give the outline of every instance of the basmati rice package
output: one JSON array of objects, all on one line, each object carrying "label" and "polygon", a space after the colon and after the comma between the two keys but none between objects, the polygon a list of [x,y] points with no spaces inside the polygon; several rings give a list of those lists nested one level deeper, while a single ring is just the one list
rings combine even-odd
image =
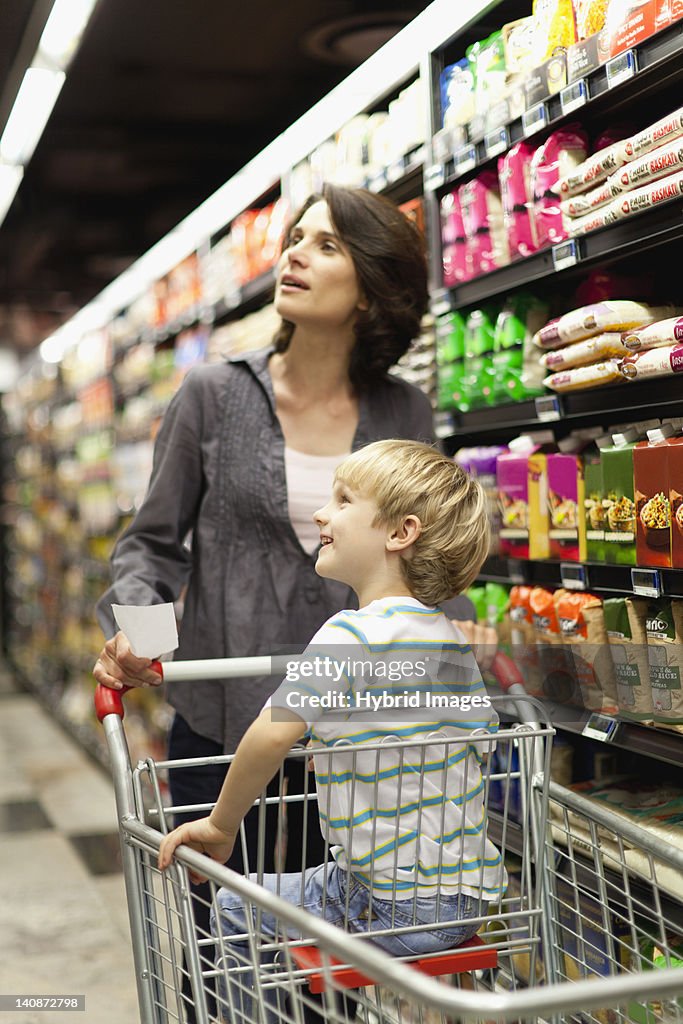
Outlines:
[{"label": "basmati rice package", "polygon": [[570,172],[561,176],[556,188],[557,194],[564,199],[586,191],[608,178],[615,171],[627,162],[626,143],[621,141],[604,148],[586,159]]},{"label": "basmati rice package", "polygon": [[564,392],[587,389],[619,382],[623,379],[620,370],[620,362],[616,358],[602,362],[563,371],[545,378],[544,383],[547,388],[557,392]]},{"label": "basmati rice package", "polygon": [[562,369],[584,366],[616,357],[623,357],[626,353],[620,332],[608,332],[580,342],[543,354],[540,360],[542,366],[549,370],[556,372]]},{"label": "basmati rice package", "polygon": [[656,307],[630,300],[607,300],[578,308],[546,324],[533,338],[535,344],[544,349],[553,349],[606,332],[624,331],[645,326],[674,315],[678,311],[673,305]]},{"label": "basmati rice package", "polygon": [[653,125],[626,140],[625,145],[625,155],[627,161],[631,161],[676,139],[683,137],[683,106],[666,117],[661,119]]},{"label": "basmati rice package", "polygon": [[667,177],[683,168],[683,138],[676,140],[626,164],[607,180],[613,195],[636,188],[648,182]]},{"label": "basmati rice package", "polygon": [[465,233],[469,241],[468,252],[468,268],[470,277],[475,277],[509,263],[508,239],[503,220],[503,214],[497,174],[493,171],[485,171],[462,186],[458,191]]},{"label": "basmati rice package", "polygon": [[498,168],[504,223],[509,240],[511,258],[528,256],[536,250],[530,218],[531,188],[531,165],[534,149],[528,142],[520,141],[509,150],[498,162]]},{"label": "basmati rice package", "polygon": [[573,218],[583,216],[611,202],[615,194],[610,183],[612,179],[610,177],[606,182],[596,188],[568,199],[562,200],[561,207],[564,214]]},{"label": "basmati rice package", "polygon": [[630,381],[649,379],[683,373],[683,344],[677,344],[668,347],[652,349],[628,355],[621,362],[621,374]]},{"label": "basmati rice package", "polygon": [[586,234],[591,231],[596,230],[615,223],[619,218],[619,213],[615,210],[613,202],[609,205],[595,210],[582,217],[570,218],[567,222],[568,233],[572,238]]},{"label": "basmati rice package", "polygon": [[531,186],[533,197],[533,208],[531,221],[534,232],[534,241],[538,248],[561,241],[568,236],[567,226],[558,198],[558,182],[580,164],[588,151],[588,137],[579,125],[572,125],[551,134],[543,145],[535,151],[531,165]]},{"label": "basmati rice package", "polygon": [[622,335],[623,347],[629,352],[633,352],[674,345],[683,341],[683,317],[679,316],[660,321],[643,328],[627,332]]},{"label": "basmati rice package", "polygon": [[679,172],[656,182],[644,186],[631,192],[625,193],[614,202],[612,207],[620,218],[624,218],[648,209],[659,206],[683,195],[683,172]]}]

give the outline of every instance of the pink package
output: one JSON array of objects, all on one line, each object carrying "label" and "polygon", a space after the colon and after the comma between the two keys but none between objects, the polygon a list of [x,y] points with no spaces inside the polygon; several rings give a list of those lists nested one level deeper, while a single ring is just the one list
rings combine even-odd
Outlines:
[{"label": "pink package", "polygon": [[530,220],[531,192],[531,165],[534,149],[529,143],[522,141],[512,147],[507,154],[499,159],[498,166],[504,224],[508,235],[511,258],[528,256],[536,249]]},{"label": "pink package", "polygon": [[458,195],[461,207],[465,233],[468,239],[468,262],[469,276],[474,277],[509,263],[508,239],[503,221],[502,208],[497,174],[493,171],[485,171],[459,188]]},{"label": "pink package", "polygon": [[453,191],[443,196],[440,205],[442,243],[443,283],[445,287],[453,287],[466,280],[470,275],[470,269],[468,265],[468,245],[464,227],[461,208],[457,192]]},{"label": "pink package", "polygon": [[558,196],[554,190],[559,180],[569,174],[585,160],[588,152],[588,140],[586,134],[579,125],[570,125],[551,134],[543,145],[534,153],[531,166],[531,181],[534,203],[531,221],[534,232],[534,239],[538,248],[564,240],[568,235]]}]

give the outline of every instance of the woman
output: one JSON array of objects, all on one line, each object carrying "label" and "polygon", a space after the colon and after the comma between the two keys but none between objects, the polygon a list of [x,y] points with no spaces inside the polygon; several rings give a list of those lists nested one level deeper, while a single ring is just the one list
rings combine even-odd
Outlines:
[{"label": "woman", "polygon": [[[386,374],[416,338],[428,301],[426,260],[421,235],[392,203],[370,192],[327,185],[321,196],[311,196],[294,220],[285,239],[277,271],[275,306],[283,321],[272,349],[246,353],[223,364],[202,366],[191,372],[169,406],[157,439],[148,494],[134,521],[118,541],[112,559],[113,582],[98,604],[98,617],[108,639],[94,668],[95,679],[108,686],[159,684],[148,659],[135,658],[123,633],[116,634],[110,603],[143,605],[176,600],[187,584],[177,659],[266,655],[284,647],[303,648],[324,620],[341,608],[355,606],[350,589],[317,576],[314,569],[319,537],[310,517],[328,495],[335,466],[352,450],[385,437],[433,440],[431,405],[418,389]],[[206,682],[168,684],[166,697],[176,710],[168,756],[183,757],[232,751],[278,681],[247,679],[243,684]],[[469,629],[470,639],[478,644],[492,637]]]}]

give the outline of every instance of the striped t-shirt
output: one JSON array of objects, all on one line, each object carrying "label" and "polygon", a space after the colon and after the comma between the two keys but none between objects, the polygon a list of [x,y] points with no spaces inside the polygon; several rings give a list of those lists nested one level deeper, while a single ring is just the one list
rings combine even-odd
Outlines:
[{"label": "striped t-shirt", "polygon": [[439,608],[427,607],[414,598],[399,597],[376,600],[357,611],[345,610],[332,617],[316,634],[298,664],[293,664],[269,704],[293,710],[307,722],[314,746],[327,749],[314,757],[321,828],[340,867],[351,872],[378,897],[402,899],[460,892],[491,902],[505,891],[506,876],[500,853],[486,836],[485,787],[481,769],[482,755],[493,746],[493,737],[475,743],[471,735],[476,729],[495,733],[497,721],[471,650],[462,635]]}]

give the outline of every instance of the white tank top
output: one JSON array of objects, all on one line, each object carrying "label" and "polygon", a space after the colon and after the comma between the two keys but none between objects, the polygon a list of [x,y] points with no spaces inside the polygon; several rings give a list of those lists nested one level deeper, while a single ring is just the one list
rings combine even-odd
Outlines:
[{"label": "white tank top", "polygon": [[349,453],[345,453],[327,456],[305,454],[285,446],[285,461],[289,514],[292,525],[300,544],[307,553],[312,554],[319,545],[320,532],[312,517],[314,513],[328,502],[331,494],[334,474],[337,467]]}]

